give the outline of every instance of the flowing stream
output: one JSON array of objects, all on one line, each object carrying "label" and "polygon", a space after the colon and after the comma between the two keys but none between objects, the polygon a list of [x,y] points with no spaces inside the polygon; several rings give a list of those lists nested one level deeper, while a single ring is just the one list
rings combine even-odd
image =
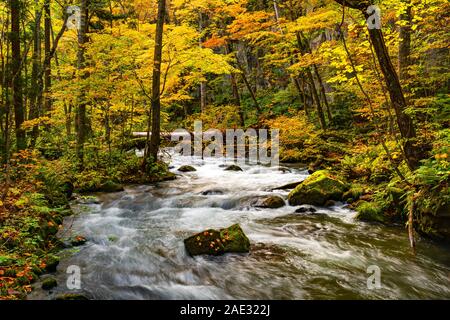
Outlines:
[{"label": "flowing stream", "polygon": [[[77,215],[65,219],[65,235],[84,235],[89,242],[76,250],[66,248],[56,274],[59,286],[49,293],[37,288],[28,299],[50,299],[58,294],[71,292],[66,286],[68,266],[75,265],[81,269],[81,292],[94,299],[383,299],[450,298],[450,247],[420,239],[417,255],[413,256],[409,248],[407,233],[402,226],[394,227],[358,222],[353,219],[355,213],[341,205],[329,208],[318,208],[316,213],[295,213],[297,208],[288,206],[278,209],[260,209],[251,205],[256,198],[277,194],[287,199],[288,191],[270,191],[276,187],[306,179],[308,173],[297,168],[252,166],[243,166],[244,172],[224,172],[224,161],[217,159],[201,160],[178,156],[172,159],[173,172],[181,175],[176,180],[149,186],[132,186],[120,193],[96,195],[99,201],[74,202],[73,208]],[[205,229],[227,227],[239,222],[252,243],[251,254],[231,254],[219,257],[190,257],[185,251],[183,239]],[[376,265],[381,269],[381,289],[367,289],[368,267]],[[176,169],[185,164],[192,164],[198,172],[181,174]]]}]

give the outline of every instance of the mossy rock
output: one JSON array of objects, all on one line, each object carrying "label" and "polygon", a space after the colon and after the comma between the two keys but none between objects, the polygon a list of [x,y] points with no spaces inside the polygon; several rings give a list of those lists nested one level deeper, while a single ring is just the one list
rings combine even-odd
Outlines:
[{"label": "mossy rock", "polygon": [[289,204],[293,206],[302,205],[309,205],[322,206],[330,200],[338,201],[342,201],[343,195],[347,188],[343,182],[334,177],[326,170],[322,170],[314,173],[292,191],[288,197]]},{"label": "mossy rock", "polygon": [[42,284],[41,286],[43,290],[50,290],[57,286],[57,282],[55,278],[51,277],[47,277],[49,278],[45,278],[42,282]]},{"label": "mossy rock", "polygon": [[100,186],[97,190],[99,192],[112,193],[116,192],[120,192],[124,191],[124,186],[118,183],[108,180]]},{"label": "mossy rock", "polygon": [[204,255],[211,255],[215,256],[222,255],[226,253],[247,253],[250,249],[250,242],[239,225],[236,224],[228,228],[219,230],[210,229],[197,234],[186,239],[183,241],[188,252],[191,256]]},{"label": "mossy rock", "polygon": [[55,300],[90,300],[87,297],[81,294],[63,294],[56,297]]},{"label": "mossy rock", "polygon": [[197,171],[193,166],[185,165],[183,166],[182,166],[177,170],[180,172],[193,172]]},{"label": "mossy rock", "polygon": [[238,172],[242,172],[243,170],[242,168],[236,165],[232,165],[228,166],[226,169],[225,167],[225,171],[231,171]]},{"label": "mossy rock", "polygon": [[377,222],[384,223],[386,219],[383,213],[383,210],[376,204],[372,202],[361,202],[356,209],[358,213],[355,217],[358,220],[369,222]]},{"label": "mossy rock", "polygon": [[57,266],[59,265],[60,259],[59,257],[52,255],[48,255],[44,261],[46,265],[45,270],[45,272],[50,272],[48,273],[56,272]]},{"label": "mossy rock", "polygon": [[285,206],[285,202],[284,199],[278,196],[270,196],[260,203],[256,205],[257,207],[262,208],[275,209],[280,208]]},{"label": "mossy rock", "polygon": [[70,242],[72,246],[76,247],[84,245],[87,241],[87,239],[85,237],[81,236],[77,236],[73,238],[72,238]]},{"label": "mossy rock", "polygon": [[342,198],[343,200],[349,202],[347,203],[351,203],[358,200],[364,193],[364,188],[360,185],[352,185],[350,189],[344,193]]}]

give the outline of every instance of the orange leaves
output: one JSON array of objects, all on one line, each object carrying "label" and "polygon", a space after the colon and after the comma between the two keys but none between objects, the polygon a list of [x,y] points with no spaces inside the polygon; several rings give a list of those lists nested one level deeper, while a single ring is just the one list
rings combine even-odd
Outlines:
[{"label": "orange leaves", "polygon": [[231,38],[235,40],[242,39],[253,39],[258,38],[259,33],[269,30],[276,26],[276,22],[273,20],[272,15],[266,12],[262,11],[257,11],[255,12],[247,12],[242,14],[238,16],[234,22],[229,26],[227,31],[229,32]]},{"label": "orange leaves", "polygon": [[213,35],[213,37],[204,42],[203,43],[202,45],[206,48],[211,48],[211,49],[215,48],[219,48],[225,46],[227,41],[226,42],[226,38],[220,37],[214,37]]}]

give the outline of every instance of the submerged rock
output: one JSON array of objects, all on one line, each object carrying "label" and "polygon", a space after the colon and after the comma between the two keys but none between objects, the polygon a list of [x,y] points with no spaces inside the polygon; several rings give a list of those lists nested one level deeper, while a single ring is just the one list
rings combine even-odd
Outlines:
[{"label": "submerged rock", "polygon": [[206,190],[201,192],[201,194],[205,196],[212,195],[223,195],[225,192],[223,190],[217,189],[209,189],[211,190]]},{"label": "submerged rock", "polygon": [[315,213],[318,211],[315,208],[311,207],[302,207],[298,209],[294,212],[297,213]]},{"label": "submerged rock", "polygon": [[178,170],[180,172],[193,172],[197,171],[194,167],[187,165],[183,165],[185,166],[181,166]]},{"label": "submerged rock", "polygon": [[278,196],[271,196],[265,199],[261,202],[256,205],[256,207],[263,208],[275,209],[280,208],[285,206],[285,202],[284,199]]},{"label": "submerged rock", "polygon": [[239,224],[236,224],[231,227],[219,230],[210,229],[197,234],[186,239],[183,241],[188,252],[191,256],[202,255],[212,255],[216,256],[228,253],[247,253],[250,249],[250,242],[249,240],[241,228]]},{"label": "submerged rock", "polygon": [[57,286],[57,282],[55,278],[51,277],[47,277],[49,278],[45,278],[42,282],[42,286],[41,286],[43,290],[50,290]]},{"label": "submerged rock", "polygon": [[294,189],[288,196],[289,204],[293,206],[308,204],[307,205],[323,206],[330,200],[341,201],[346,188],[345,184],[341,181],[334,177],[326,170],[322,170],[316,172]]},{"label": "submerged rock", "polygon": [[232,165],[228,166],[226,169],[225,167],[225,171],[231,171],[240,172],[238,171],[242,172],[243,170],[242,168],[236,165]]}]

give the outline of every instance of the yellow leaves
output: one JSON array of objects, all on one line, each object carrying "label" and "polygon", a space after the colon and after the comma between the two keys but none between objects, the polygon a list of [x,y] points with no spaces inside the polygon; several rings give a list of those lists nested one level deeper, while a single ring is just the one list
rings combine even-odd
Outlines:
[{"label": "yellow leaves", "polygon": [[444,154],[439,154],[435,155],[435,159],[438,160],[444,160],[448,159],[449,155],[446,153],[442,153]]},{"label": "yellow leaves", "polygon": [[31,129],[32,128],[36,126],[44,125],[45,124],[49,124],[51,120],[49,117],[45,116],[43,117],[42,117],[26,121],[22,124],[22,128],[25,130]]},{"label": "yellow leaves", "polygon": [[291,23],[287,25],[289,32],[305,31],[306,32],[314,31],[324,29],[334,29],[336,25],[340,22],[340,15],[338,11],[325,8],[321,8],[314,11],[310,12],[306,15],[299,18],[295,23]]}]

